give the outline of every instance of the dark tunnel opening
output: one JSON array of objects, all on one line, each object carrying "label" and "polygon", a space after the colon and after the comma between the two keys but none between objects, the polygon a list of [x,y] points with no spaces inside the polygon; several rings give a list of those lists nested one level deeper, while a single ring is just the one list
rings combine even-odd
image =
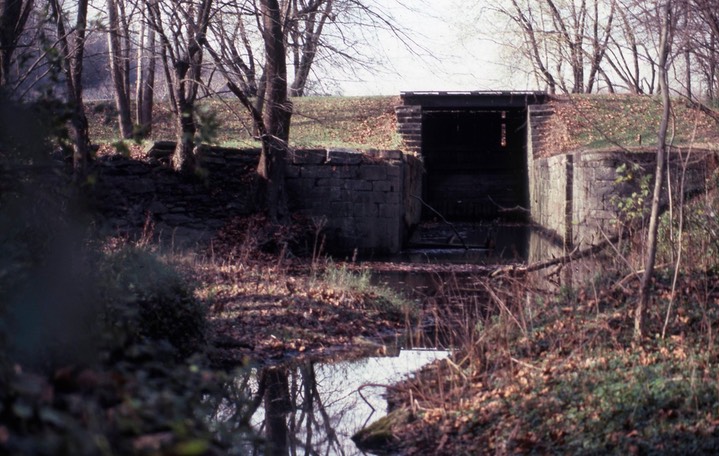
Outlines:
[{"label": "dark tunnel opening", "polygon": [[[424,109],[422,116],[422,154],[424,158],[426,174],[424,182],[423,197],[426,203],[449,220],[458,221],[500,220],[525,221],[528,213],[520,209],[528,206],[528,184],[526,162],[526,108],[500,108]],[[432,219],[437,215],[425,206],[422,219]]]}]

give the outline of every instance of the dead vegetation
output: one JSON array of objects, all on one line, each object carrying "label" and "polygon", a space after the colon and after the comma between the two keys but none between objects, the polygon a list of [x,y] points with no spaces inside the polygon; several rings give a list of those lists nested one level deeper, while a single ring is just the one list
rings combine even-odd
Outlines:
[{"label": "dead vegetation", "polygon": [[[492,278],[477,278],[473,288],[483,291],[485,297],[455,309],[442,307],[435,310],[445,336],[458,349],[451,359],[426,368],[420,375],[392,390],[391,404],[408,418],[393,424],[393,443],[399,454],[714,454],[719,444],[719,391],[715,382],[719,375],[719,350],[715,341],[719,324],[719,264],[716,214],[719,206],[716,190],[686,204],[683,226],[667,212],[662,220],[660,266],[652,286],[649,337],[643,344],[632,343],[632,311],[639,294],[640,242],[630,239],[615,244],[611,254],[572,263],[555,265],[557,276],[563,279],[559,287],[547,289],[546,275],[504,273]],[[446,287],[446,300],[456,296],[466,297],[465,287]],[[574,282],[566,280],[572,270]]]},{"label": "dead vegetation", "polygon": [[[543,152],[548,156],[579,150],[615,148],[620,149],[647,149],[656,147],[656,127],[661,116],[661,100],[651,96],[623,95],[573,95],[557,97],[548,102],[548,106],[554,113],[546,126]],[[673,106],[672,119],[670,130],[675,145],[706,145],[715,143],[719,135],[719,124],[716,117],[694,106],[676,100]]]}]

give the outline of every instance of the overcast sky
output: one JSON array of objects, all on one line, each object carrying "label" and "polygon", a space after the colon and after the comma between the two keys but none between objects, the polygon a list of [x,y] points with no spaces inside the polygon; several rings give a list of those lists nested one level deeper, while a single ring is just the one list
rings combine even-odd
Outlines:
[{"label": "overcast sky", "polygon": [[[371,72],[361,72],[356,75],[342,77],[339,83],[341,92],[345,95],[393,95],[403,91],[434,90],[481,90],[534,89],[517,68],[511,69],[507,63],[506,51],[491,41],[489,34],[483,36],[475,30],[489,30],[487,22],[492,20],[488,13],[469,13],[465,2],[454,0],[443,0],[417,1],[419,12],[396,7],[390,9],[397,21],[427,53],[419,49],[420,55],[416,55],[389,32],[381,32],[377,46],[391,61],[390,65]],[[464,2],[465,7],[459,7]]]}]

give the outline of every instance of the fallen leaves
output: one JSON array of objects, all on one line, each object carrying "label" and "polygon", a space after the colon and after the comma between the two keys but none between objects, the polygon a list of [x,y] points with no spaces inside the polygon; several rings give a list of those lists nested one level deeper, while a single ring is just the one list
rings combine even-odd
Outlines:
[{"label": "fallen leaves", "polygon": [[[371,289],[364,291],[337,288],[323,282],[304,272],[299,265],[286,265],[278,267],[275,260],[259,263],[252,268],[241,265],[230,266],[224,263],[219,270],[209,263],[198,267],[205,290],[212,288],[212,292],[200,292],[205,296],[210,296],[215,302],[210,319],[218,340],[223,338],[237,341],[234,347],[226,344],[217,347],[219,358],[239,359],[243,356],[249,356],[258,362],[285,356],[311,356],[323,353],[329,347],[352,349],[354,337],[375,338],[402,330],[405,325],[367,304],[367,300],[373,300]],[[298,269],[289,275],[287,269]]]},{"label": "fallen leaves", "polygon": [[[647,96],[625,95],[578,95],[558,97],[549,103],[555,114],[549,120],[542,134],[543,150],[546,156],[559,154],[583,148],[593,148],[610,147],[618,145],[622,147],[650,147],[656,143],[656,130],[659,123],[661,106],[655,98]],[[677,143],[710,141],[716,139],[717,124],[711,117],[682,103],[674,103],[676,138]]]},{"label": "fallen leaves", "polygon": [[[482,323],[480,332],[458,357],[462,359],[470,349],[484,357],[473,375],[465,376],[447,363],[439,363],[405,383],[395,393],[394,403],[406,404],[407,395],[417,402],[421,419],[397,431],[407,454],[513,454],[531,452],[539,454],[589,452],[603,453],[662,452],[671,447],[679,452],[688,451],[699,440],[707,450],[719,441],[719,421],[716,407],[719,397],[715,384],[719,374],[715,350],[709,350],[719,311],[712,303],[713,296],[705,291],[719,289],[715,276],[704,273],[681,275],[678,288],[684,292],[675,297],[669,333],[665,339],[657,337],[640,346],[631,345],[631,309],[638,289],[607,289],[599,293],[577,291],[569,301],[549,301],[534,308],[529,332],[500,318]],[[659,274],[654,284],[656,313],[664,319],[671,282]],[[522,307],[512,304],[509,294],[503,297],[518,318],[522,315]],[[653,332],[662,331],[659,317]]]}]

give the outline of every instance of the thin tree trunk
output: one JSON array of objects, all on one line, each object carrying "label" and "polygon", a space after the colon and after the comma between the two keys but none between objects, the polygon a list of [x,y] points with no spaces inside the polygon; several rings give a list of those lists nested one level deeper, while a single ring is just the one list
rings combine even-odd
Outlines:
[{"label": "thin tree trunk", "polygon": [[261,0],[261,11],[264,21],[264,39],[266,59],[265,73],[266,81],[264,121],[266,132],[262,139],[262,152],[258,168],[258,173],[264,181],[267,208],[270,219],[276,223],[285,223],[289,217],[285,184],[285,171],[292,106],[287,97],[287,74],[285,56],[284,35],[282,29],[280,7],[277,0]]},{"label": "thin tree trunk", "polygon": [[5,87],[10,80],[10,76],[12,57],[17,47],[18,41],[23,32],[33,6],[34,0],[2,0],[0,3],[0,88]]},{"label": "thin tree trunk", "polygon": [[[692,50],[690,48],[690,43],[685,41],[683,44],[684,48],[685,72],[685,92],[687,99],[691,101],[693,97],[692,82],[692,70],[691,66],[692,62],[691,57]],[[684,9],[684,27],[688,29],[690,26],[690,8],[686,4],[683,9]]]},{"label": "thin tree trunk", "polygon": [[685,77],[686,83],[685,94],[687,99],[691,101],[693,97],[692,82],[691,56],[691,53],[688,49],[684,52],[685,64],[686,68],[685,69]]},{"label": "thin tree trunk", "polygon": [[525,38],[530,42],[531,56],[534,62],[536,70],[544,81],[547,83],[549,94],[556,94],[557,82],[542,60],[540,53],[539,45],[534,27],[531,21],[525,14],[523,8],[518,4],[516,0],[511,0],[513,6],[517,15],[517,20],[524,32]]},{"label": "thin tree trunk", "polygon": [[66,81],[68,102],[71,108],[70,129],[70,136],[73,143],[73,167],[76,181],[85,175],[91,151],[88,122],[84,109],[82,87],[83,60],[87,19],[88,0],[78,0],[76,20],[74,27],[74,37],[72,49],[70,47],[64,21],[64,15],[58,0],[51,0],[50,5],[53,18],[56,22],[59,49],[62,59],[62,63]]},{"label": "thin tree trunk", "polygon": [[141,135],[144,136],[143,128],[143,124],[141,112],[141,108],[143,101],[142,87],[144,82],[143,80],[144,66],[143,60],[145,43],[145,34],[149,28],[144,21],[142,21],[139,28],[136,56],[136,70],[135,93],[136,106],[135,107],[135,114],[138,126],[142,132]]},{"label": "thin tree trunk", "polygon": [[672,2],[668,0],[662,7],[661,15],[660,56],[658,64],[659,78],[659,83],[663,106],[663,114],[658,134],[658,143],[656,157],[656,164],[655,179],[646,247],[645,271],[642,277],[639,301],[635,310],[634,333],[635,341],[640,342],[644,337],[646,330],[646,317],[649,303],[657,249],[657,239],[659,219],[660,199],[666,167],[667,145],[667,133],[670,115],[671,103],[669,96],[668,77],[667,67],[670,47],[672,14]]},{"label": "thin tree trunk", "polygon": [[138,49],[137,63],[136,112],[137,121],[141,136],[146,137],[151,133],[153,119],[152,114],[154,102],[154,90],[156,65],[155,54],[155,31],[153,27],[148,27],[143,24],[140,34],[140,45]]},{"label": "thin tree trunk", "polygon": [[[265,66],[261,75],[260,78],[257,89],[257,95],[254,106],[255,110],[262,114],[264,113],[265,105],[265,101],[267,86],[267,75],[266,66]],[[256,131],[256,134],[260,133]]]},{"label": "thin tree trunk", "polygon": [[185,89],[185,79],[189,65],[181,63],[176,66],[175,82],[173,87],[177,104],[176,127],[176,148],[172,158],[172,165],[175,170],[185,174],[189,174],[195,171],[195,160],[194,153],[196,126],[194,118],[194,102],[186,96]]},{"label": "thin tree trunk", "polygon": [[107,0],[109,25],[108,36],[109,60],[111,73],[114,89],[114,96],[118,113],[118,119],[121,136],[126,139],[131,138],[133,133],[133,127],[131,115],[130,97],[128,89],[127,76],[125,73],[126,65],[124,57],[124,51],[121,45],[120,36],[120,22],[118,16],[118,8],[117,1],[124,1],[122,0]]},{"label": "thin tree trunk", "polygon": [[266,387],[264,400],[265,404],[265,425],[267,436],[267,446],[264,452],[269,456],[285,456],[290,454],[289,443],[290,436],[287,421],[287,414],[292,410],[292,406],[289,391],[288,375],[285,369],[276,367],[270,367],[263,369],[261,375],[261,381],[265,383]]},{"label": "thin tree trunk", "polygon": [[297,97],[304,96],[307,82],[317,51],[318,46],[321,38],[323,29],[327,19],[332,14],[333,0],[325,0],[325,8],[320,12],[317,11],[309,13],[309,18],[305,21],[306,27],[304,42],[304,46],[301,53],[297,52],[294,80],[290,89],[290,95]]},{"label": "thin tree trunk", "polygon": [[713,32],[710,41],[709,51],[710,55],[707,82],[707,98],[712,102],[716,100],[717,90],[719,87],[719,78],[717,78],[717,58],[719,54],[716,50],[716,45],[717,37]]}]

